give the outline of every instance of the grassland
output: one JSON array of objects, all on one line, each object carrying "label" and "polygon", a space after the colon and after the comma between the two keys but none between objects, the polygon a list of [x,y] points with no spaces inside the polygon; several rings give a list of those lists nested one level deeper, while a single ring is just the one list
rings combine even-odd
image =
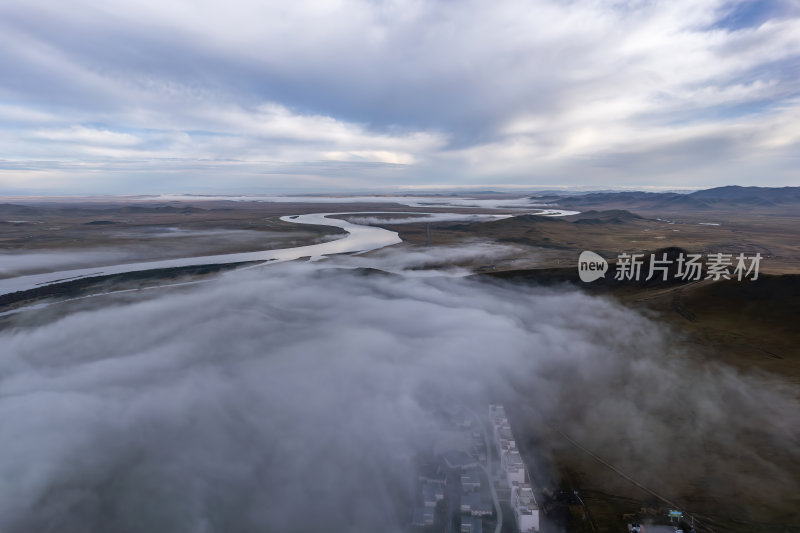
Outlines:
[{"label": "grassland", "polygon": [[202,202],[198,205],[176,202],[72,202],[68,203],[40,201],[20,204],[0,203],[0,251],[8,256],[34,252],[68,252],[93,250],[126,251],[137,260],[163,259],[167,258],[243,252],[303,245],[342,234],[337,228],[300,225],[280,221],[280,216],[314,211],[306,204],[268,204],[252,202]]},{"label": "grassland", "polygon": [[[549,268],[576,264],[578,254],[583,250],[591,250],[611,259],[623,252],[648,252],[670,246],[679,247],[693,253],[744,253],[750,255],[760,252],[763,258],[761,270],[767,273],[785,273],[800,272],[800,239],[798,235],[798,215],[783,211],[765,214],[759,213],[708,212],[682,215],[657,213],[634,213],[616,210],[590,212],[568,217],[544,217],[533,215],[523,215],[508,219],[485,223],[380,224],[399,233],[405,242],[421,245],[427,244],[429,228],[432,245],[456,245],[477,240],[516,245],[520,247],[519,259],[524,259],[526,252],[531,257],[530,268]],[[704,225],[708,222],[720,225],[716,226]]]}]

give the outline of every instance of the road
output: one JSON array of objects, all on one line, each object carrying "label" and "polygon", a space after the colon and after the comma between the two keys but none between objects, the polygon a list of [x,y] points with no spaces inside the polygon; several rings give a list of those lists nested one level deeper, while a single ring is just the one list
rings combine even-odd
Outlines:
[{"label": "road", "polygon": [[481,421],[482,419],[475,412],[470,410],[469,412],[473,417],[483,437],[486,450],[487,465],[479,465],[486,475],[489,483],[497,518],[495,533],[501,533],[503,521],[503,514],[497,494],[493,476],[493,472],[492,455],[488,435],[485,430],[485,426]]}]

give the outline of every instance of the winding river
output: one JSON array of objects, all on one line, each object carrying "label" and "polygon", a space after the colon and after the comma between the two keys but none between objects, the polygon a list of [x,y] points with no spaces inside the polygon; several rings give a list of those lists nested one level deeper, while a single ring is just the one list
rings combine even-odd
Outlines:
[{"label": "winding river", "polygon": [[[347,232],[344,237],[326,242],[298,247],[249,252],[191,257],[131,263],[91,268],[82,268],[14,277],[0,280],[0,295],[33,289],[44,286],[78,279],[160,269],[206,265],[215,265],[257,261],[282,262],[307,257],[314,259],[329,255],[348,253],[362,253],[392,245],[402,242],[397,232],[374,226],[358,224],[330,217],[334,215],[364,215],[380,213],[374,212],[315,213],[280,217],[282,221],[300,224],[322,225],[341,228]],[[574,213],[555,210],[540,210],[542,215],[555,216]],[[482,217],[491,219],[506,218],[513,215],[460,215],[466,217]],[[435,221],[435,216],[442,214],[420,213],[393,213],[399,215],[434,216],[430,221]],[[415,221],[425,221],[423,217]]]}]

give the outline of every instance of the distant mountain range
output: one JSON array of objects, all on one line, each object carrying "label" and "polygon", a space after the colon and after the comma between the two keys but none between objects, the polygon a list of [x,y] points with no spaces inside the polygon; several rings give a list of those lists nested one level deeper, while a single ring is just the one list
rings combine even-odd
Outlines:
[{"label": "distant mountain range", "polygon": [[77,204],[65,204],[51,203],[44,205],[37,205],[33,206],[8,203],[0,203],[0,216],[36,216],[46,213],[50,215],[59,214],[66,214],[73,215],[78,214],[95,215],[104,213],[109,214],[191,214],[206,211],[206,209],[190,206],[156,205],[129,205],[109,207],[105,205]]},{"label": "distant mountain range", "polygon": [[548,195],[532,196],[532,199],[544,202],[552,202],[565,207],[623,206],[628,207],[663,209],[710,209],[741,206],[774,207],[786,207],[796,204],[800,207],[800,187],[782,187],[778,188],[758,187],[724,186],[685,194],[670,192],[660,193],[631,191],[633,192],[614,192],[592,193],[569,197]]}]

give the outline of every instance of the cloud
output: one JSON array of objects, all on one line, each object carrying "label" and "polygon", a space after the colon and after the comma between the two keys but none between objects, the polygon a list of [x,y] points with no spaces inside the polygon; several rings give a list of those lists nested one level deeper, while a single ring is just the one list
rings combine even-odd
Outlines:
[{"label": "cloud", "polygon": [[66,142],[76,142],[81,143],[117,146],[128,146],[137,144],[141,141],[134,135],[79,126],[64,130],[42,130],[35,132],[35,136],[44,140]]},{"label": "cloud", "polygon": [[[456,10],[449,2],[383,1],[296,2],[281,6],[248,2],[107,2],[102,6],[83,0],[64,5],[47,0],[11,1],[1,6],[0,65],[5,74],[0,85],[0,102],[14,112],[0,118],[0,154],[64,176],[60,187],[103,187],[106,191],[153,192],[137,182],[143,173],[157,174],[158,190],[213,189],[213,183],[195,182],[191,167],[215,160],[211,173],[226,172],[225,187],[241,190],[302,189],[305,183],[327,190],[355,187],[366,189],[432,184],[583,184],[662,185],[685,175],[698,184],[751,183],[752,168],[767,168],[774,184],[791,183],[797,135],[781,136],[784,144],[776,146],[770,124],[790,121],[797,113],[800,10],[789,0],[758,8],[759,3],[736,0],[648,2],[472,1]],[[721,137],[736,145],[740,165],[711,150],[686,155],[678,153],[642,172],[626,155],[662,151],[672,145]],[[5,187],[36,186],[37,175],[6,169],[0,175]],[[95,131],[91,138],[73,135],[59,144],[35,136],[39,131]],[[140,138],[136,146],[96,147],[97,131],[108,139]],[[345,179],[336,165],[319,165],[319,161],[350,163]],[[97,171],[108,174],[107,183],[86,181]],[[65,169],[62,163],[77,160],[84,166]]]},{"label": "cloud", "polygon": [[495,264],[523,255],[530,260],[537,259],[531,250],[509,245],[502,245],[490,242],[475,241],[462,243],[457,246],[438,246],[432,247],[404,246],[401,250],[396,247],[377,250],[366,255],[357,255],[337,257],[333,262],[336,267],[359,268],[371,268],[407,276],[435,277],[446,276],[466,276],[474,273],[469,267],[476,264]]},{"label": "cloud", "polygon": [[[110,229],[93,234],[93,245],[85,248],[68,250],[50,249],[4,251],[0,272],[0,279],[32,274],[74,269],[116,265],[163,259],[210,255],[216,251],[222,253],[263,250],[318,243],[339,238],[335,233],[319,237],[302,231],[269,231],[217,229],[209,230],[190,230],[171,227],[139,227],[135,231]],[[112,242],[113,246],[102,247],[102,242]]]},{"label": "cloud", "polygon": [[[552,418],[582,442],[666,491],[677,488],[676,472],[691,482],[701,479],[715,490],[740,490],[750,495],[738,508],[782,494],[796,494],[798,476],[777,466],[778,457],[797,458],[798,399],[774,378],[742,376],[724,366],[695,364],[677,355],[669,334],[650,320],[609,301],[566,290],[520,288],[452,278],[425,279],[327,268],[295,263],[238,273],[204,285],[131,301],[115,297],[59,318],[0,332],[0,442],[4,452],[0,458],[0,527],[5,531],[239,531],[403,531],[409,514],[404,504],[415,453],[436,444],[443,428],[424,400],[433,391],[483,411],[490,398]],[[745,453],[754,459],[742,470],[723,470],[733,455]],[[766,448],[749,448],[754,423]],[[707,452],[699,469],[689,459],[719,446],[723,453]]]}]

